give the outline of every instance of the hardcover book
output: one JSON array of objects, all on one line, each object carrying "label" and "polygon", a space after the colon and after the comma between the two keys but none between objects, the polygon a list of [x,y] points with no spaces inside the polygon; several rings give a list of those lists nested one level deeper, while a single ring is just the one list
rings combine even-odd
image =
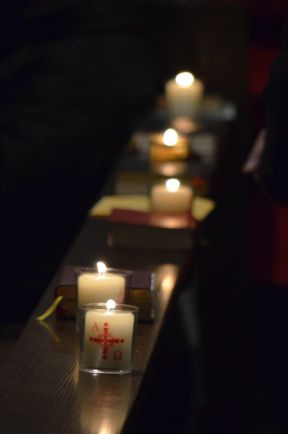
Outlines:
[{"label": "hardcover book", "polygon": [[150,212],[145,212],[122,209],[114,209],[109,217],[108,246],[115,248],[135,248],[164,250],[171,249],[189,250],[193,247],[194,241],[194,233],[197,226],[197,222],[191,214],[167,215]]}]

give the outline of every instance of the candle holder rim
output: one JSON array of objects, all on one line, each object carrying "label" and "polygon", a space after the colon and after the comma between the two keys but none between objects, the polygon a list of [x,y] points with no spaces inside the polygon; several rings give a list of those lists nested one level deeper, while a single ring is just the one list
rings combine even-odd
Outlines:
[{"label": "candle holder rim", "polygon": [[167,181],[171,179],[176,179],[180,182],[180,186],[189,187],[192,191],[193,197],[194,199],[194,190],[195,190],[192,184],[187,180],[180,177],[182,176],[178,176],[174,175],[176,176],[164,176],[160,177],[163,179],[159,179],[155,181],[151,184],[151,189],[156,186],[165,186],[166,182]]},{"label": "candle holder rim", "polygon": [[117,274],[128,276],[131,276],[133,272],[132,270],[120,269],[119,268],[107,267],[104,273],[99,273],[96,267],[82,266],[84,267],[76,267],[74,271],[75,271],[76,274],[81,273],[99,274],[103,274],[111,272]]},{"label": "candle holder rim", "polygon": [[115,308],[111,309],[107,309],[106,303],[103,302],[99,303],[88,303],[80,305],[77,309],[85,311],[95,310],[115,312],[132,312],[136,314],[139,312],[139,308],[136,306],[131,305],[122,303],[116,303]]}]

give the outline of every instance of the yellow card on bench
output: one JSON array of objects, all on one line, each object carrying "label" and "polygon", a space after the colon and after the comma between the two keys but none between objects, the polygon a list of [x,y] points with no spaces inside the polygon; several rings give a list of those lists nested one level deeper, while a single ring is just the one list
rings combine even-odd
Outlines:
[{"label": "yellow card on bench", "polygon": [[[150,201],[148,196],[142,195],[118,195],[116,196],[105,196],[96,203],[90,211],[89,215],[93,217],[105,217],[109,216],[111,212],[114,208],[148,212],[150,211]],[[200,221],[206,218],[215,207],[216,206],[215,202],[209,199],[201,197],[197,197],[193,200],[192,211],[191,209],[192,214],[196,220]]]}]

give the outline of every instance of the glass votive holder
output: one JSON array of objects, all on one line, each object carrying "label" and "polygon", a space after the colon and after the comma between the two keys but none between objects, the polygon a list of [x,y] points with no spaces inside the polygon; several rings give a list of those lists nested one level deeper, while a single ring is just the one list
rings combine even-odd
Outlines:
[{"label": "glass votive holder", "polygon": [[112,268],[106,268],[104,272],[99,272],[96,268],[90,267],[80,267],[75,269],[77,285],[77,297],[78,307],[83,304],[92,303],[104,303],[108,300],[111,299],[118,303],[123,304],[127,299],[128,292],[131,286],[132,271]]},{"label": "glass votive holder", "polygon": [[79,323],[80,349],[79,358],[80,356],[79,364],[80,370],[95,374],[101,373],[114,374],[126,374],[131,372],[133,364],[133,356],[137,322],[139,309],[137,307],[124,304],[116,304],[111,299],[106,303],[93,303],[79,306]]}]

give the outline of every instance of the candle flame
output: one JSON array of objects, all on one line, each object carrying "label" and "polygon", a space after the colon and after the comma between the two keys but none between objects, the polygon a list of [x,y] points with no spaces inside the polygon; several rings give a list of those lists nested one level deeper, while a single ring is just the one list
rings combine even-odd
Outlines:
[{"label": "candle flame", "polygon": [[177,192],[180,186],[180,182],[179,180],[175,178],[171,178],[165,182],[166,189],[170,192]]},{"label": "candle flame", "polygon": [[191,86],[194,81],[194,77],[193,74],[190,73],[185,71],[178,74],[175,79],[176,83],[181,87],[185,88]]},{"label": "candle flame", "polygon": [[106,306],[107,310],[111,310],[115,309],[116,305],[116,302],[114,300],[110,299],[106,302]]},{"label": "candle flame", "polygon": [[96,265],[97,267],[98,273],[101,274],[105,273],[107,269],[106,265],[104,265],[106,264],[100,261],[98,261]]},{"label": "candle flame", "polygon": [[163,135],[163,143],[168,146],[174,146],[177,144],[178,138],[178,134],[176,130],[171,128],[170,128],[166,130]]}]

